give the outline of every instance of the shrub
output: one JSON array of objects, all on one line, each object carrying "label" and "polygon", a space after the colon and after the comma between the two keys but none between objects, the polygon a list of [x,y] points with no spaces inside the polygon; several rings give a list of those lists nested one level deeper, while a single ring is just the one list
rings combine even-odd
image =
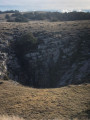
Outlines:
[{"label": "shrub", "polygon": [[19,60],[21,65],[24,67],[24,64],[26,67],[25,56],[26,54],[32,52],[30,51],[35,51],[37,48],[37,39],[33,36],[34,35],[30,33],[26,33],[22,35],[20,36],[22,37],[18,38],[17,39],[15,42],[15,49],[16,55],[18,59]]},{"label": "shrub", "polygon": [[9,80],[9,78],[7,74],[5,75],[4,75],[3,79],[5,80]]},{"label": "shrub", "polygon": [[5,17],[6,19],[10,19],[10,17],[7,13]]},{"label": "shrub", "polygon": [[11,17],[15,17],[15,22],[28,22],[28,19],[25,17],[19,12],[16,13],[11,15],[13,16]]},{"label": "shrub", "polygon": [[21,15],[22,16],[18,16],[15,18],[15,22],[28,22],[28,19],[24,17]]},{"label": "shrub", "polygon": [[26,33],[22,35],[21,36],[19,39],[18,37],[15,43],[15,46],[17,55],[20,54],[21,55],[25,55],[26,53],[36,49],[37,47],[37,40],[33,35],[32,33]]}]

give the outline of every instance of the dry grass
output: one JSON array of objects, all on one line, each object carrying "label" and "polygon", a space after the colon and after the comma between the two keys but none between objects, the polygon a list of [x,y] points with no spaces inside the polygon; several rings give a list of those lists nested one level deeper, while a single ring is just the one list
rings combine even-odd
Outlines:
[{"label": "dry grass", "polygon": [[0,115],[0,120],[25,120],[22,118],[17,117],[19,116],[10,116],[12,117],[5,115],[1,116]]},{"label": "dry grass", "polygon": [[74,85],[72,85],[65,87],[53,89],[36,89],[13,84],[13,82],[9,81],[0,81],[4,83],[0,84],[0,113],[1,115],[5,114],[19,116],[25,118],[25,120],[33,120],[31,119],[40,120],[40,119],[45,120],[50,119],[50,120],[54,119],[61,120],[68,120],[72,118],[74,118],[73,120],[77,119],[76,118],[80,120],[89,120],[90,115],[89,117],[88,113],[90,112],[90,84]]},{"label": "dry grass", "polygon": [[83,33],[83,29],[88,29],[88,33],[89,32],[90,26],[90,20],[84,20],[86,21],[82,20],[84,21],[70,21],[60,22],[56,22],[40,21],[31,21],[28,23],[22,23],[8,22],[10,23],[6,22],[0,22],[0,33],[3,28],[4,32],[8,32],[9,29],[11,33],[12,32],[17,29],[19,30],[17,31],[28,31],[28,30],[32,32],[37,32],[37,31],[39,32],[40,30],[41,33],[46,31],[47,32],[51,32],[49,33],[54,32],[55,32],[55,35],[58,31],[59,32],[62,34],[62,32],[70,34],[72,32],[73,32],[72,36],[77,31],[81,30]]}]

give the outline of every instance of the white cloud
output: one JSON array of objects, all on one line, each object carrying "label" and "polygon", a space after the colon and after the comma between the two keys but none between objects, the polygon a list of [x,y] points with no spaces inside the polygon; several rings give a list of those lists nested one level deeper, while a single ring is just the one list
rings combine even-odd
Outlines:
[{"label": "white cloud", "polygon": [[14,6],[25,6],[25,10],[27,6],[27,8],[38,9],[90,9],[90,0],[0,0],[0,6],[3,5],[3,6],[7,5],[11,6],[9,5]]}]

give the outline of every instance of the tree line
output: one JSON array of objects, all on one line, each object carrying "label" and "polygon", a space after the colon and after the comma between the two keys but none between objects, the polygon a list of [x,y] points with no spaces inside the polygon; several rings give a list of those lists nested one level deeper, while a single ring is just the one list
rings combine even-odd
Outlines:
[{"label": "tree line", "polygon": [[22,13],[18,11],[13,11],[12,15],[11,16],[7,15],[6,16],[7,21],[10,22],[27,22],[31,20],[46,20],[54,22],[55,21],[68,21],[83,20],[90,20],[90,12],[77,12],[75,11],[67,13],[55,12],[28,12]]},{"label": "tree line", "polygon": [[88,12],[89,13],[82,12],[78,12],[74,11],[72,12],[67,13],[55,12],[46,12],[40,13],[38,12],[24,13],[23,16],[29,19],[34,20],[42,20],[57,21],[65,21],[80,20],[89,20],[90,18],[90,13]]}]

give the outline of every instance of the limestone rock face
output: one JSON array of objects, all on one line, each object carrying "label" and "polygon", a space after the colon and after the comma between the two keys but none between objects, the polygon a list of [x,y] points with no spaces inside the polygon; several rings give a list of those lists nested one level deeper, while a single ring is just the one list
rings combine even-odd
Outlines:
[{"label": "limestone rock face", "polygon": [[7,71],[7,67],[6,63],[7,59],[7,42],[3,41],[0,37],[0,79],[3,79]]},{"label": "limestone rock face", "polygon": [[[64,38],[58,38],[58,37],[54,39],[53,37],[48,37],[44,39],[43,39],[41,43],[39,43],[38,48],[36,52],[27,53],[25,57],[28,61],[29,64],[28,65],[30,69],[30,71],[32,71],[31,69],[33,66],[34,72],[33,70],[34,81],[35,79],[35,84],[41,87],[48,87],[53,86],[51,87],[58,86],[62,86],[70,84],[78,84],[84,82],[85,82],[86,79],[88,79],[90,71],[90,67],[89,48],[89,43],[90,37],[88,33],[87,36],[84,33],[82,36],[82,40],[79,36],[74,35],[72,38],[72,36],[68,36]],[[38,35],[39,40],[41,36]]]},{"label": "limestone rock face", "polygon": [[[84,24],[88,24],[87,25],[83,27],[83,23],[83,22],[78,24],[78,22],[75,23],[71,24],[72,23],[67,23],[59,26],[59,23],[55,23],[55,25],[48,23],[44,27],[43,23],[41,24],[39,22],[36,30],[35,27],[36,23],[26,25],[26,28],[23,27],[23,31],[27,32],[31,27],[31,31],[33,34],[37,39],[38,40],[37,49],[36,49],[32,51],[28,50],[25,54],[23,59],[24,63],[23,67],[19,60],[19,59],[16,55],[14,47],[15,47],[15,43],[16,37],[20,37],[21,33],[20,29],[22,25],[18,25],[20,27],[18,28],[17,29],[17,25],[11,28],[6,32],[3,33],[0,38],[0,79],[4,79],[3,78],[7,73],[9,77],[9,78],[15,80],[24,84],[30,85],[36,87],[44,88],[53,87],[57,87],[72,84],[78,84],[86,82],[89,82],[90,78],[90,27],[87,22],[85,23]],[[70,27],[70,25],[73,26],[71,25],[75,24],[76,29],[75,27]],[[41,29],[37,28],[42,25]],[[47,31],[46,26],[48,26],[48,30]],[[31,26],[33,25],[34,27]],[[56,28],[57,25],[57,30]],[[52,31],[51,29],[52,26]]]}]

